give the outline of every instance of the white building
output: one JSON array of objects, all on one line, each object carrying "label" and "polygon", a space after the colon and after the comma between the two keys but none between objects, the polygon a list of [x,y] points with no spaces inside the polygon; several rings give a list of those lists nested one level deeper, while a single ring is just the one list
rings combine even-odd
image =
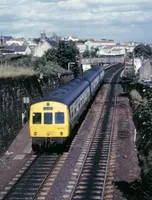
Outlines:
[{"label": "white building", "polygon": [[37,43],[30,39],[29,38],[26,42],[28,46],[37,46]]},{"label": "white building", "polygon": [[100,40],[98,41],[89,41],[85,42],[86,48],[89,50],[93,49],[91,48],[96,48],[102,46],[109,46],[116,45],[116,42],[104,40]]},{"label": "white building", "polygon": [[36,47],[35,47],[34,51],[33,56],[38,57],[42,57],[45,53],[47,51],[50,49],[58,47],[57,46],[57,42],[52,40],[47,39],[44,31],[42,34],[41,32],[41,37],[40,41]]},{"label": "white building", "polygon": [[124,55],[126,51],[128,52],[132,52],[134,48],[134,46],[120,45],[111,45],[113,46],[108,45],[106,46],[99,46],[98,49],[99,47],[98,55]]},{"label": "white building", "polygon": [[72,40],[70,41],[76,41],[76,42],[80,39],[78,37],[74,36],[69,36],[68,39],[68,41]]},{"label": "white building", "polygon": [[14,49],[14,54],[28,55],[32,54],[31,53],[31,49],[27,46],[15,46]]},{"label": "white building", "polygon": [[6,45],[17,45],[21,46],[24,45],[25,41],[24,40],[16,39],[12,39],[7,41],[6,40]]},{"label": "white building", "polygon": [[17,54],[26,55],[30,55],[32,53],[30,48],[29,47],[24,45],[25,46],[15,45],[16,46],[11,45],[7,45],[7,47],[6,45],[2,51],[3,55],[12,54]]},{"label": "white building", "polygon": [[78,48],[80,53],[83,53],[86,49],[86,45],[83,43],[79,43],[79,42],[75,45],[77,45],[77,49]]}]

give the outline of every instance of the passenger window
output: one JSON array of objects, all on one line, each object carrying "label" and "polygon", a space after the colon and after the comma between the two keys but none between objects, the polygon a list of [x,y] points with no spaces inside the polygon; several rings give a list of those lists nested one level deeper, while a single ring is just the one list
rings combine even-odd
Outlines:
[{"label": "passenger window", "polygon": [[44,124],[52,124],[52,113],[44,113]]},{"label": "passenger window", "polygon": [[73,117],[73,112],[71,112],[71,120]]},{"label": "passenger window", "polygon": [[33,113],[33,124],[41,124],[41,113]]},{"label": "passenger window", "polygon": [[55,124],[64,124],[64,112],[58,112],[56,113],[55,114]]}]

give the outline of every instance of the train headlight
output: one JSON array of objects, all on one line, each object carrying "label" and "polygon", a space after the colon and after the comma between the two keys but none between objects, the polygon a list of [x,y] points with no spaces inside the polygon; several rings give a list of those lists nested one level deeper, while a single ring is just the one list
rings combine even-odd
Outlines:
[{"label": "train headlight", "polygon": [[47,132],[47,136],[51,135],[50,134],[50,132]]},{"label": "train headlight", "polygon": [[34,132],[34,135],[37,135],[37,132]]}]

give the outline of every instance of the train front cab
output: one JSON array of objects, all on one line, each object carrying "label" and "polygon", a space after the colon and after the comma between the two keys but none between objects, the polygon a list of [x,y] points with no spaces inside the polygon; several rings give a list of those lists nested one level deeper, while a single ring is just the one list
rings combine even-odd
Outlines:
[{"label": "train front cab", "polygon": [[30,109],[30,135],[32,138],[32,147],[34,151],[37,151],[37,148],[42,148],[46,146],[50,146],[55,143],[62,143],[66,140],[69,135],[69,127],[70,129],[69,120],[69,112],[67,106],[64,104],[57,102],[49,101],[51,102],[40,102],[32,105]]}]

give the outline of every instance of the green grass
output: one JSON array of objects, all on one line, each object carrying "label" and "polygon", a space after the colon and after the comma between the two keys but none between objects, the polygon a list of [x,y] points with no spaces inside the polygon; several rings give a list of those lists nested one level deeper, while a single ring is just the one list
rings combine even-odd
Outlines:
[{"label": "green grass", "polygon": [[13,78],[21,76],[30,76],[35,75],[38,73],[36,72],[32,69],[31,68],[15,67],[7,65],[0,65],[0,78],[6,78],[11,77]]}]

